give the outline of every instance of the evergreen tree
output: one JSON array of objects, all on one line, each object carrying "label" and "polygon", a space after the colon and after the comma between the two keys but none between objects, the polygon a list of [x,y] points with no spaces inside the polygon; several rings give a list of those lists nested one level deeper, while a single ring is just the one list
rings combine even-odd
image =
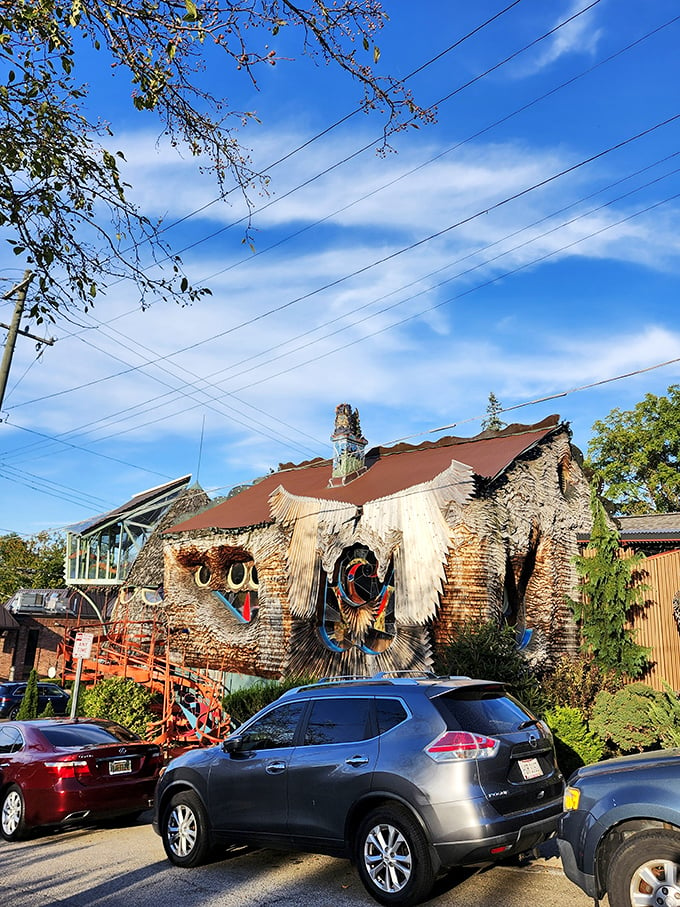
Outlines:
[{"label": "evergreen tree", "polygon": [[17,720],[31,720],[38,717],[38,675],[34,668],[32,669],[28,678],[27,685],[17,716]]},{"label": "evergreen tree", "polygon": [[480,423],[483,430],[490,430],[499,431],[504,428],[506,424],[500,418],[500,414],[503,410],[500,402],[496,397],[494,393],[490,392],[486,411],[487,415],[485,419]]},{"label": "evergreen tree", "polygon": [[634,632],[627,624],[641,605],[640,598],[646,587],[641,584],[643,555],[635,554],[630,557],[621,557],[618,532],[608,525],[606,511],[594,490],[591,495],[591,509],[593,520],[591,539],[585,554],[576,557],[574,561],[580,580],[579,588],[581,593],[580,600],[567,599],[580,626],[582,637],[582,651],[592,654],[597,665],[605,671],[612,671],[618,676],[639,677],[647,667],[651,650],[636,644]]}]

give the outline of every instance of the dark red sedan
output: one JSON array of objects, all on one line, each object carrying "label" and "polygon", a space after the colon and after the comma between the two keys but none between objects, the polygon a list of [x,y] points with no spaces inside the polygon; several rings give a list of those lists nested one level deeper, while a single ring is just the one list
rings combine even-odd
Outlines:
[{"label": "dark red sedan", "polygon": [[48,719],[0,723],[0,834],[8,841],[19,840],[30,828],[107,818],[143,812],[153,804],[154,791],[162,763],[161,751],[157,745],[146,742],[129,730],[108,719]]}]

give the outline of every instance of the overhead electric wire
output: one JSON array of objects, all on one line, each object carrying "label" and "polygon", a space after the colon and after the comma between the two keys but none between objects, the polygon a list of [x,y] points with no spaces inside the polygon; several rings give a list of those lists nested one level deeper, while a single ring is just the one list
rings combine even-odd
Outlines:
[{"label": "overhead electric wire", "polygon": [[[679,120],[680,114],[675,114],[659,122],[543,179],[453,223],[334,280],[330,281],[319,287],[227,329],[212,335],[211,340],[220,339],[231,334],[240,329],[258,322],[272,314],[283,311],[298,303],[344,283],[377,267],[395,259],[451,232],[456,229],[522,198],[539,189],[643,138]],[[135,366],[63,391],[59,391],[17,404],[11,410],[47,400],[139,370],[143,366]],[[155,358],[153,362],[161,362],[203,345],[206,341],[198,341],[171,353]]]},{"label": "overhead electric wire", "polygon": [[424,241],[426,241],[425,239]]},{"label": "overhead electric wire", "polygon": [[[401,86],[447,55],[517,6],[523,0],[514,0],[512,2],[491,16],[436,54],[397,81],[394,87]],[[365,109],[361,104],[282,156],[263,168],[262,173],[269,173],[274,169],[351,119]],[[202,213],[211,206],[223,200],[225,196],[237,191],[241,188],[237,186],[216,197],[193,211],[159,229],[158,234],[166,232],[171,229]],[[233,226],[244,221],[240,220],[229,226]],[[376,139],[370,147],[381,139]],[[601,0],[595,0],[594,5]]]},{"label": "overhead electric wire", "polygon": [[[481,289],[492,285],[527,268],[542,263],[555,255],[565,251],[612,228],[658,208],[662,205],[680,198],[679,192],[643,209],[576,240],[562,247],[523,264],[464,291],[446,300],[441,301],[363,337],[357,338],[352,342],[356,345],[420,317],[425,313],[434,311],[440,308]],[[237,388],[235,392],[238,393],[278,377],[291,371],[296,370],[344,349],[344,347],[338,347],[289,368]]]},{"label": "overhead electric wire", "polygon": [[[283,371],[275,373],[275,375],[270,375],[260,381],[256,382],[253,382],[241,388],[239,388],[239,391],[253,386],[256,384],[260,384],[263,381],[271,380],[271,378],[281,376],[279,375],[284,374],[297,368],[302,366],[298,364],[298,365],[292,367]],[[412,318],[417,317],[425,312],[429,311],[433,308],[436,308],[440,306],[435,306],[433,307],[429,307],[424,310],[421,310],[420,312],[413,316],[409,316],[409,318],[405,319],[406,320],[412,320]],[[404,321],[405,320],[401,320],[392,324],[390,327],[393,327],[404,323]],[[316,361],[316,359],[321,357],[316,357],[314,358],[306,361],[303,365],[309,364],[311,362]],[[475,288],[481,288],[481,286],[486,286],[490,283],[488,282],[487,282]],[[380,331],[374,333],[383,333],[385,329],[386,330],[391,328],[385,328]],[[579,242],[584,240],[589,237],[583,237]],[[489,282],[493,283],[496,279],[500,279],[498,278],[493,278],[495,279]],[[510,271],[512,272],[507,272],[506,277],[508,273],[509,274],[514,273],[514,271]],[[215,376],[208,376],[207,380]],[[375,336],[375,334],[370,334],[369,337],[371,336]],[[600,156],[601,155],[596,155],[595,158]],[[324,353],[323,355],[328,355],[328,353]],[[536,264],[535,260],[532,264]],[[338,350],[334,350],[331,352],[335,352]],[[543,259],[538,259],[538,261],[542,260]],[[459,298],[458,296],[453,299]],[[570,170],[574,168],[568,168]],[[546,181],[542,181],[543,184]],[[393,306],[392,306],[388,308],[393,308]],[[520,231],[514,231],[517,232],[522,232]],[[466,291],[466,293],[469,292],[471,291]],[[465,295],[465,293],[464,294],[459,294],[461,295]],[[364,339],[368,339],[366,338],[361,338]],[[423,294],[419,294],[417,295],[421,295]],[[92,384],[92,382],[89,383]],[[238,391],[235,392],[238,393]],[[494,245],[496,244],[491,244]],[[562,250],[557,250],[560,251]],[[371,317],[373,316],[368,316]],[[216,335],[219,336],[221,335]],[[175,415],[177,414],[176,412]]]},{"label": "overhead electric wire", "polygon": [[[440,308],[474,292],[484,288],[536,264],[544,261],[570,248],[650,211],[680,197],[679,193],[642,209],[575,240],[568,244],[505,272],[438,303],[412,314],[405,318],[355,340],[355,345],[384,332],[421,316],[425,313]],[[242,390],[265,382],[288,372],[302,367],[327,356],[345,349],[343,345],[306,361],[247,385],[238,390]],[[534,242],[564,225],[559,226],[527,241],[524,245]],[[513,248],[502,253],[499,258],[517,250]],[[173,414],[178,415],[193,407],[188,407]],[[156,418],[151,424],[161,420]]]},{"label": "overhead electric wire", "polygon": [[680,20],[679,14],[656,27],[581,72],[546,91],[511,112],[506,114],[423,162],[375,188],[338,209],[282,238],[264,249],[257,249],[250,255],[240,259],[228,266],[200,279],[200,283],[205,283],[242,265],[254,262],[261,256],[337,216],[346,212],[356,205],[373,197],[380,192],[393,186],[485,134],[500,125],[505,123],[607,64]]},{"label": "overhead electric wire", "polygon": [[[375,146],[381,141],[381,137],[376,137],[350,154],[310,177],[287,192],[270,201],[244,216],[181,248],[173,254],[180,256],[202,244],[213,239],[234,227],[249,221],[253,217],[284,200],[299,190],[307,187],[339,167],[344,165]],[[590,4],[565,19],[549,30],[481,73],[466,82],[451,92],[435,101],[427,107],[435,108],[483,79],[529,50],[597,5],[602,0],[593,0]],[[165,259],[161,258],[151,264],[147,270],[162,264]]]},{"label": "overhead electric wire", "polygon": [[[594,64],[586,70],[569,79],[518,108],[514,111],[502,117],[453,146],[399,176],[380,187],[378,187],[360,198],[355,200],[332,214],[328,215],[313,224],[307,226],[301,230],[292,235],[297,236],[337,214],[345,211],[354,205],[376,194],[383,189],[391,186],[421,169],[468,142],[478,137],[501,123],[505,122],[519,113],[531,107],[565,87],[573,83],[585,75],[590,73],[624,53],[632,49],[659,32],[680,20],[680,16],[676,16],[664,23],[657,26],[623,47]],[[253,255],[217,272],[204,280],[209,280],[213,277],[232,269],[245,262],[254,260],[260,254],[268,250],[263,250]],[[290,237],[285,237],[277,243],[273,244],[270,249],[280,245],[287,241]],[[121,332],[117,332],[123,337],[132,342],[133,339]],[[274,418],[269,414],[255,408],[256,410],[269,418]],[[321,328],[320,326],[299,336],[304,336]],[[241,360],[241,363],[234,364],[229,368],[235,368],[243,362],[247,362],[249,360]],[[342,320],[347,315],[342,315],[332,321]],[[270,351],[268,350],[257,354],[258,358]],[[112,414],[111,418],[127,411],[123,410],[116,414]],[[244,405],[251,406],[242,400],[240,402]],[[192,382],[190,386],[196,386],[196,382]],[[288,343],[292,342],[292,339],[285,342]],[[117,319],[124,316],[117,316]]]}]

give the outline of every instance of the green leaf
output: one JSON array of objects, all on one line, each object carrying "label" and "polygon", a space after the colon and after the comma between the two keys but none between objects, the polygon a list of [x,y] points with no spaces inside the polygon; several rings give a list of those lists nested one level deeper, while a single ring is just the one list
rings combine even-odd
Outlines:
[{"label": "green leaf", "polygon": [[185,0],[185,7],[187,11],[187,16],[186,14],[185,19],[191,21],[195,21],[198,17],[198,10],[193,0]]}]

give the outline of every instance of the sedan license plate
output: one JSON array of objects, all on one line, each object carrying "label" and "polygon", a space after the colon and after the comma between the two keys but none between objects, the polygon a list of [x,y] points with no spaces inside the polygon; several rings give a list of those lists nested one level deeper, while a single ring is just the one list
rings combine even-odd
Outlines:
[{"label": "sedan license plate", "polygon": [[524,780],[531,780],[541,776],[543,773],[539,762],[537,758],[531,758],[527,759],[523,759],[519,761],[519,766]]},{"label": "sedan license plate", "polygon": [[132,771],[131,759],[120,759],[109,762],[109,775],[128,773]]}]

